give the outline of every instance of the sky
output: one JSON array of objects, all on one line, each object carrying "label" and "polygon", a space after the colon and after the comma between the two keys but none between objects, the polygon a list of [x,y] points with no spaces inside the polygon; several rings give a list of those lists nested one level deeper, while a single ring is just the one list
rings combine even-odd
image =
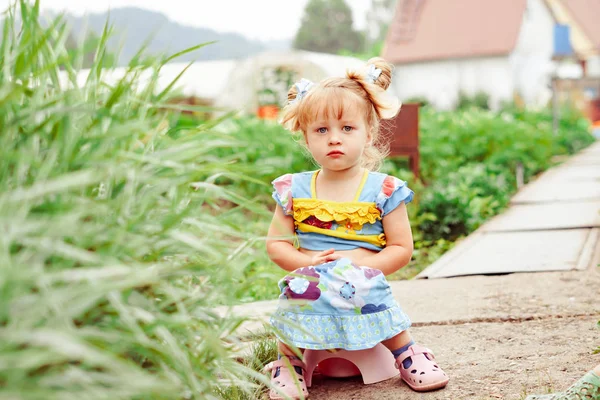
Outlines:
[{"label": "sky", "polygon": [[[149,9],[163,13],[176,22],[185,25],[208,28],[221,32],[233,32],[240,33],[249,38],[260,40],[277,40],[293,38],[300,24],[304,8],[309,0],[40,0],[41,8],[56,11],[66,11],[78,15],[102,12],[110,8],[117,8],[131,6]],[[363,29],[365,25],[365,15],[371,4],[371,0],[345,0],[352,9],[355,28]],[[5,10],[12,0],[0,0],[0,9]]]}]

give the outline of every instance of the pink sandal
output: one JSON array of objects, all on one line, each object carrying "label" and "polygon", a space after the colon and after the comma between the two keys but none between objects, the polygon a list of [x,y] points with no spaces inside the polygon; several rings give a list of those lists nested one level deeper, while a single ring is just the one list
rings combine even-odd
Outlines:
[{"label": "pink sandal", "polygon": [[[414,390],[420,392],[429,391],[445,387],[449,381],[449,377],[444,372],[437,364],[434,356],[431,350],[419,345],[412,345],[396,359],[396,367],[400,370],[401,376],[405,383]],[[411,358],[412,363],[409,368],[404,369],[403,362],[406,358]]]},{"label": "pink sandal", "polygon": [[[306,367],[303,362],[296,358],[286,359],[281,357],[281,359],[271,362],[264,367],[264,371],[271,371],[271,385],[277,387],[278,391],[273,388],[269,391],[269,399],[274,400],[293,399],[295,400],[308,399],[308,393],[304,377],[296,372],[292,367],[301,367],[304,375]],[[279,366],[279,375],[275,377],[276,371]],[[292,368],[288,368],[291,363]]]}]

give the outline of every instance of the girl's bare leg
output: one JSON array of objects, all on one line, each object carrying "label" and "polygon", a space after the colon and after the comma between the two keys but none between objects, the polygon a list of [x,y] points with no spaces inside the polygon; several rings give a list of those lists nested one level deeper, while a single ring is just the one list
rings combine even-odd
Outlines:
[{"label": "girl's bare leg", "polygon": [[280,354],[280,355],[284,355],[290,357],[296,357],[300,358],[304,351],[304,349],[299,349],[297,350],[301,353],[299,354],[282,342],[278,340],[278,350]]},{"label": "girl's bare leg", "polygon": [[405,346],[413,340],[408,330],[406,330],[389,339],[380,342],[385,346],[391,351],[394,351],[401,348]]}]

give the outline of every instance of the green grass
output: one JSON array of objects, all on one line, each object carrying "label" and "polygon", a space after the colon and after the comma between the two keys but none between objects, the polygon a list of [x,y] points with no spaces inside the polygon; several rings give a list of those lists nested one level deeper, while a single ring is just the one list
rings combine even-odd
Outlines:
[{"label": "green grass", "polygon": [[[278,355],[277,344],[276,339],[262,336],[252,343],[245,354],[239,360],[241,364],[260,373],[266,364],[276,359]],[[254,379],[254,386],[250,386],[249,388],[245,388],[236,383],[219,388],[217,392],[222,399],[231,400],[255,400],[260,398],[265,395],[268,386]]]},{"label": "green grass", "polygon": [[[249,390],[265,380],[249,366],[237,362],[238,342],[236,330],[244,319],[216,315],[214,305],[231,303],[249,288],[249,282],[236,278],[240,267],[254,257],[249,233],[231,219],[231,213],[259,213],[262,209],[232,188],[214,183],[224,177],[241,185],[253,178],[210,154],[211,149],[237,145],[235,140],[224,136],[216,127],[221,121],[189,127],[180,135],[171,134],[170,117],[164,111],[171,94],[157,87],[157,75],[168,57],[139,58],[119,81],[108,84],[102,79],[102,61],[110,26],[100,38],[91,74],[83,85],[76,84],[77,57],[65,47],[67,28],[61,17],[44,26],[39,22],[39,3],[22,2],[5,12],[0,45],[0,390],[3,398],[28,399],[211,399],[232,382]],[[234,204],[229,214],[218,212],[223,203]],[[141,76],[151,77],[142,85]]]}]

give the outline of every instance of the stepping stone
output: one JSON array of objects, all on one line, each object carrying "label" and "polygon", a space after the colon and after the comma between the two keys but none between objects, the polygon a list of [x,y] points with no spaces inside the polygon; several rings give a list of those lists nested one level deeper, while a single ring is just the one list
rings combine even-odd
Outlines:
[{"label": "stepping stone", "polygon": [[600,229],[571,229],[565,230],[518,232],[508,232],[480,233],[471,235],[465,243],[461,243],[454,249],[447,253],[421,273],[417,278],[441,278],[468,275],[487,274],[504,274],[516,272],[556,271],[588,268],[597,249],[597,245],[600,240]]},{"label": "stepping stone", "polygon": [[[600,200],[600,175],[596,178],[592,177],[580,176],[573,174],[571,181],[558,179],[554,181],[546,180],[532,183],[524,187],[515,195],[511,198],[511,204],[515,205],[528,203],[573,202],[577,202],[593,200]],[[600,173],[600,168],[597,169]]]},{"label": "stepping stone", "polygon": [[567,229],[600,227],[600,200],[584,202],[546,203],[524,204],[519,204],[513,205],[500,215],[494,218],[479,229],[485,232],[514,231]]}]

